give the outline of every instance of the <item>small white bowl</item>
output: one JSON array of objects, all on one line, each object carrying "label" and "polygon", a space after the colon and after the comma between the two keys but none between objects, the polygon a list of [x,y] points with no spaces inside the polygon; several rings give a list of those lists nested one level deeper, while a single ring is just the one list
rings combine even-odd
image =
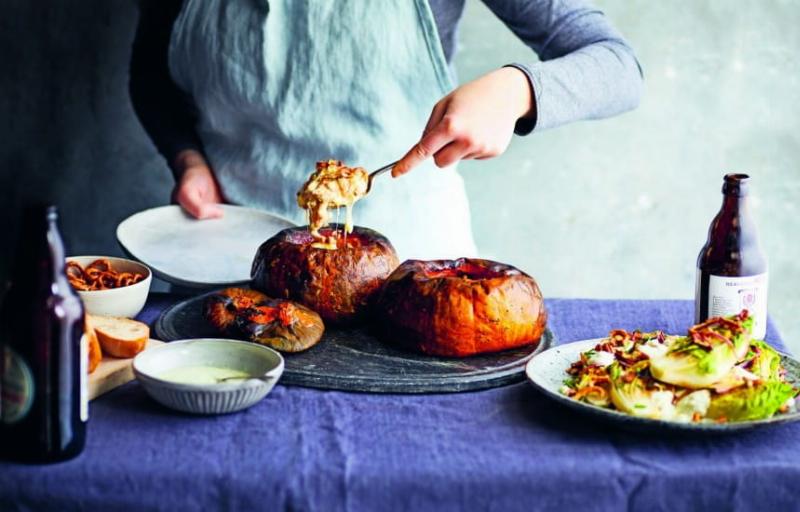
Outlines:
[{"label": "small white bowl", "polygon": [[73,261],[84,267],[99,259],[109,260],[113,269],[118,272],[132,272],[145,275],[144,279],[132,285],[114,289],[87,291],[77,291],[87,313],[100,316],[111,316],[132,318],[141,312],[147,299],[152,279],[152,273],[146,265],[132,260],[117,257],[97,256],[74,256],[66,258],[67,261]]},{"label": "small white bowl", "polygon": [[[133,360],[133,368],[137,379],[151,397],[164,406],[184,412],[199,414],[222,414],[235,412],[248,408],[262,399],[271,391],[283,372],[284,360],[280,353],[265,346],[243,341],[224,339],[203,338],[175,341],[142,352]],[[210,366],[241,371],[250,375],[254,378],[214,384],[193,384],[181,383],[161,378],[164,373],[176,369],[197,366]]]}]

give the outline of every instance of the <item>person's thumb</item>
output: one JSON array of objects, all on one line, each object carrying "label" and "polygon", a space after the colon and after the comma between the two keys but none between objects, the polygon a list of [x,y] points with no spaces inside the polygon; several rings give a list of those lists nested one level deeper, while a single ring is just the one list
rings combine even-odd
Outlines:
[{"label": "person's thumb", "polygon": [[192,215],[199,219],[204,219],[219,218],[223,216],[223,211],[220,205],[216,203],[210,202],[201,202],[197,207],[197,213]]},{"label": "person's thumb", "polygon": [[178,188],[175,194],[175,200],[183,209],[193,217],[198,219],[217,218],[222,216],[222,210],[219,205],[203,197],[202,193],[199,189],[188,184],[184,184]]}]

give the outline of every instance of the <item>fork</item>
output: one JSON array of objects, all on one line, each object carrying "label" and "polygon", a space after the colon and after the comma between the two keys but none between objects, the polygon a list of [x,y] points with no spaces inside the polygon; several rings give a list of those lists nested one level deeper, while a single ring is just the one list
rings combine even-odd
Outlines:
[{"label": "fork", "polygon": [[368,179],[368,185],[366,190],[365,195],[369,193],[372,187],[373,182],[374,178],[392,169],[399,161],[396,161],[391,163],[376,170],[369,174]]}]

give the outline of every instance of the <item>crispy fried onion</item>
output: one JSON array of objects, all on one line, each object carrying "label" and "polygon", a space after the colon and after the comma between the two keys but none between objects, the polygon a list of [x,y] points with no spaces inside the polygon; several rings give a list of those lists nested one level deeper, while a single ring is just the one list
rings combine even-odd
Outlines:
[{"label": "crispy fried onion", "polygon": [[608,393],[606,389],[600,386],[596,385],[590,385],[581,388],[575,392],[575,394],[571,397],[577,400],[583,399],[584,397],[592,401],[602,401],[608,399]]},{"label": "crispy fried onion", "polygon": [[744,329],[742,323],[748,316],[748,310],[743,310],[733,320],[722,317],[712,317],[697,325],[692,326],[689,330],[689,335],[694,343],[709,349],[713,346],[712,340],[731,343],[731,338],[725,335],[726,331],[733,335],[741,333]]},{"label": "crispy fried onion", "polygon": [[145,276],[141,274],[130,272],[118,272],[113,269],[109,260],[105,259],[98,259],[88,265],[84,268],[78,263],[74,261],[68,261],[66,264],[66,272],[69,282],[74,289],[82,291],[92,291],[119,288],[131,285],[143,280]]}]

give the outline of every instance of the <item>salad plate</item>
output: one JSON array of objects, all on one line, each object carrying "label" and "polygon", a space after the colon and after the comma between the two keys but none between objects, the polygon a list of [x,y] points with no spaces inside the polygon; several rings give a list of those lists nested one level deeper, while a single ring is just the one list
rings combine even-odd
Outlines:
[{"label": "salad plate", "polygon": [[131,257],[147,265],[157,277],[176,285],[195,288],[205,288],[237,285],[249,282],[252,261],[260,244],[285,228],[295,226],[290,221],[259,210],[231,205],[222,205],[223,217],[216,219],[198,220],[191,217],[175,204],[146,210],[135,214],[122,221],[117,228],[116,235],[123,250]]},{"label": "salad plate", "polygon": [[[683,422],[649,418],[628,414],[615,409],[595,405],[574,399],[564,394],[565,383],[571,376],[567,371],[575,361],[579,360],[583,353],[591,350],[605,338],[597,338],[555,346],[533,357],[526,365],[526,376],[528,381],[544,395],[575,411],[631,430],[657,432],[686,432],[715,434],[741,432],[772,425],[777,425],[800,420],[800,414],[795,407],[785,413],[777,413],[771,417],[763,419],[722,423],[712,422]],[[785,353],[779,353],[781,363],[786,371],[786,381],[796,387],[800,381],[800,362]]]}]

